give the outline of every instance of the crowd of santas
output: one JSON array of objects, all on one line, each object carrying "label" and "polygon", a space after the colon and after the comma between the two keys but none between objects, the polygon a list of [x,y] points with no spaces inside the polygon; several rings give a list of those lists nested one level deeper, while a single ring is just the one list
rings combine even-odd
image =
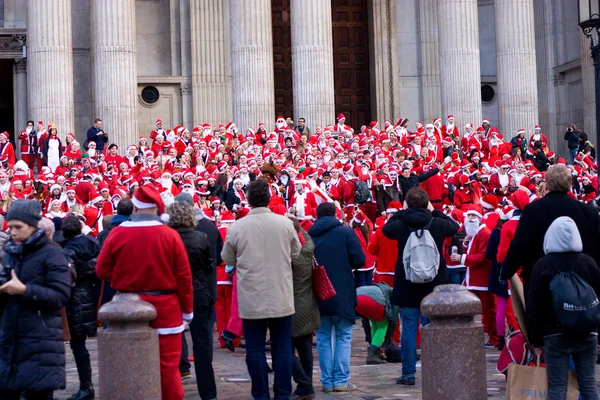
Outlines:
[{"label": "crowd of santas", "polygon": [[[214,220],[238,218],[248,212],[244,190],[246,185],[258,176],[268,175],[273,188],[272,210],[282,213],[292,213],[307,226],[315,216],[316,208],[321,201],[337,201],[349,222],[358,207],[377,226],[391,201],[403,201],[403,195],[415,185],[426,189],[435,209],[456,208],[466,211],[473,205],[479,205],[482,197],[491,193],[501,203],[520,187],[533,196],[544,190],[544,173],[550,164],[566,162],[549,150],[547,138],[537,125],[530,138],[523,129],[509,141],[484,118],[479,128],[467,123],[462,133],[451,114],[444,125],[439,117],[429,124],[416,123],[413,131],[409,130],[409,121],[404,117],[394,124],[387,120],[382,127],[376,120],[356,130],[345,124],[344,114],[338,114],[336,125],[316,126],[313,133],[303,124],[294,127],[289,118],[278,117],[273,130],[267,130],[264,122],[241,133],[233,123],[216,127],[201,123],[191,131],[181,126],[164,130],[162,120],[156,120],[156,128],[127,148],[123,156],[115,143],[101,152],[96,150],[96,142],[88,141],[82,146],[70,132],[62,143],[53,124],[46,128],[40,120],[35,135],[30,126],[19,134],[21,160],[17,161],[7,133],[0,133],[0,193],[9,192],[12,198],[34,198],[41,201],[47,218],[64,217],[77,203],[83,207],[88,226],[96,233],[101,230],[101,216],[113,214],[119,199],[131,197],[139,185],[154,184],[168,205],[179,192],[190,192],[197,207]],[[588,145],[576,158],[572,171],[575,183],[572,195],[586,203],[597,196],[597,166]],[[55,148],[59,156],[53,161],[51,154]],[[36,162],[38,170],[37,181],[33,172]],[[369,190],[366,196],[357,194],[361,190]]]}]

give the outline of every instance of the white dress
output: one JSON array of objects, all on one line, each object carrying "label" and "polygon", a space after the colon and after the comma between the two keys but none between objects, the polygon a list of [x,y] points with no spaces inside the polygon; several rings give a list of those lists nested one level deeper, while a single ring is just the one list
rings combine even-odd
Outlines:
[{"label": "white dress", "polygon": [[59,152],[60,140],[48,138],[47,164],[51,169],[53,173],[60,164],[60,159]]}]

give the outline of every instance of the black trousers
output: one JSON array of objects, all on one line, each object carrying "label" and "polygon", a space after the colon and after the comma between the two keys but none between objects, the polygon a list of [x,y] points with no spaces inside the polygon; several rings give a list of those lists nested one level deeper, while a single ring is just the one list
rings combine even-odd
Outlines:
[{"label": "black trousers", "polygon": [[92,373],[89,353],[86,347],[86,340],[87,336],[83,335],[84,336],[71,336],[70,345],[75,360],[81,388],[88,389],[92,384]]},{"label": "black trousers", "polygon": [[297,385],[296,391],[294,393],[301,396],[309,395],[314,393],[314,389],[312,383],[313,363],[312,340],[312,334],[294,338],[292,338],[292,345],[294,353],[292,360],[292,376]]},{"label": "black trousers", "polygon": [[[24,399],[27,400],[53,400],[53,391],[47,391],[37,392],[25,391],[24,394],[25,394]],[[0,400],[21,400],[21,392],[0,392]]]},{"label": "black trousers", "polygon": [[[212,322],[213,304],[200,305],[196,304],[194,310],[194,317],[190,325],[190,334],[192,339],[196,380],[199,394],[202,400],[207,400],[217,398],[217,393],[214,372],[212,365],[213,357],[213,345]],[[180,372],[185,372],[190,370],[190,364],[188,360],[188,356],[187,343],[185,338],[185,334],[182,334],[183,345],[182,352],[182,357],[180,363]]]}]

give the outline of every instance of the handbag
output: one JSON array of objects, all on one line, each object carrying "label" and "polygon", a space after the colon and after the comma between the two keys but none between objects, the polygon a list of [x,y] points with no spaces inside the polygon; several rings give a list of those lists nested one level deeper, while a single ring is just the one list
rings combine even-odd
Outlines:
[{"label": "handbag", "polygon": [[331,299],[336,296],[336,292],[330,280],[324,267],[318,263],[315,257],[313,257],[313,264],[312,279],[315,296],[318,301],[326,301]]},{"label": "handbag", "polygon": [[[511,364],[508,366],[508,370],[506,390],[506,400],[534,399],[543,399],[548,397],[548,384],[546,368],[539,366],[539,358],[535,366],[530,366]],[[578,386],[576,376],[574,370],[569,370],[568,389],[567,400],[577,400],[579,396]]]}]

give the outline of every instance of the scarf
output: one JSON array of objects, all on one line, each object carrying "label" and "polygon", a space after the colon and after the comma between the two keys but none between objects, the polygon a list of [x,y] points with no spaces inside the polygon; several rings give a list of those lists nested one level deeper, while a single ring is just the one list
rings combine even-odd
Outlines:
[{"label": "scarf", "polygon": [[34,247],[40,243],[44,239],[46,235],[44,229],[37,229],[25,242],[19,245],[15,244],[11,239],[6,242],[4,246],[5,256],[2,262],[11,269],[15,269],[18,263],[18,260],[22,258],[23,252],[25,247]]}]

